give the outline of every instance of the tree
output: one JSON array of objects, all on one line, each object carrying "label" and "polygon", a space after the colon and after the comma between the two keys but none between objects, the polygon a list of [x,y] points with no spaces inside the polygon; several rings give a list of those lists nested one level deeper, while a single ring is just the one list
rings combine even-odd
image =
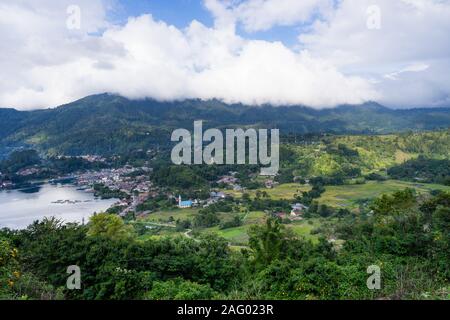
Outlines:
[{"label": "tree", "polygon": [[22,150],[20,151],[16,151],[10,154],[8,159],[0,163],[0,171],[4,171],[14,173],[19,170],[25,168],[29,166],[37,165],[41,163],[41,160],[36,150]]},{"label": "tree", "polygon": [[207,209],[203,209],[199,211],[199,212],[194,218],[193,223],[194,227],[199,228],[207,228],[215,226],[219,224],[220,220],[215,212],[211,211],[208,207]]},{"label": "tree", "polygon": [[12,290],[15,283],[20,277],[20,274],[18,268],[17,256],[18,252],[16,248],[12,247],[10,242],[8,240],[0,238],[0,299],[7,299],[12,298],[13,292]]},{"label": "tree", "polygon": [[160,281],[154,282],[153,285],[152,290],[145,294],[145,298],[151,300],[205,300],[214,298],[215,293],[209,285],[202,285],[194,282],[188,281],[180,278],[174,279],[176,280]]},{"label": "tree", "polygon": [[105,213],[101,213],[91,217],[88,231],[87,235],[93,237],[99,236],[100,237],[105,237],[112,240],[124,240],[133,238],[135,234],[132,226],[126,225],[122,219],[118,216]]},{"label": "tree", "polygon": [[415,194],[415,190],[407,188],[406,190],[396,192],[392,195],[383,195],[379,198],[374,201],[371,207],[375,214],[380,215],[394,215],[406,210],[407,211],[417,204]]},{"label": "tree", "polygon": [[282,249],[293,236],[286,230],[284,226],[280,224],[279,220],[274,218],[268,218],[265,225],[261,226],[252,226],[249,231],[249,245],[253,252],[256,264],[267,265],[271,263],[271,261],[278,259],[282,254]]},{"label": "tree", "polygon": [[330,207],[324,204],[320,205],[318,210],[318,214],[323,217],[328,217],[333,214],[333,209]]}]

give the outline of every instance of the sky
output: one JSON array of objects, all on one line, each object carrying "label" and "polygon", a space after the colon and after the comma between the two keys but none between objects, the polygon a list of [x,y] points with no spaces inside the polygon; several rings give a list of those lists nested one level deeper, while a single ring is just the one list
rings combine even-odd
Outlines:
[{"label": "sky", "polygon": [[206,100],[214,98],[230,103],[288,105],[304,105],[316,108],[330,108],[344,104],[359,104],[373,100],[392,108],[404,108],[450,106],[450,0],[150,0],[0,0],[0,106],[25,110],[55,107],[94,94],[108,92],[134,99],[152,98],[163,101],[197,98]]}]

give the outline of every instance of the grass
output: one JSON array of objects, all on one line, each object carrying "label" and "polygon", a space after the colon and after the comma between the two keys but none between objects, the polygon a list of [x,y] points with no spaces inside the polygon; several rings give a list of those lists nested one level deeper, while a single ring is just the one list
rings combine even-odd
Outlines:
[{"label": "grass", "polygon": [[406,161],[413,159],[414,158],[418,156],[413,154],[407,153],[405,153],[405,152],[401,150],[397,150],[395,154],[395,161],[397,164],[401,164]]},{"label": "grass", "polygon": [[218,235],[226,239],[231,243],[237,245],[243,245],[247,244],[248,240],[248,231],[251,225],[247,224],[249,225],[244,225],[239,227],[221,230],[216,231]]},{"label": "grass", "polygon": [[286,227],[290,229],[298,236],[304,238],[313,242],[314,243],[318,243],[319,239],[319,235],[317,234],[312,234],[311,232],[315,229],[321,226],[323,222],[323,218],[311,218],[313,219],[309,219],[298,221],[296,221],[290,224],[286,225]]},{"label": "grass", "polygon": [[238,227],[226,229],[221,230],[218,226],[216,227],[208,228],[201,231],[203,233],[214,233],[224,238],[232,244],[237,246],[246,245],[248,242],[248,232],[249,228],[253,225],[258,225],[263,223],[266,216],[264,212],[250,212],[246,217],[243,225]]},{"label": "grass", "polygon": [[246,245],[248,241],[248,230],[250,227],[250,225],[243,225],[243,226],[221,230],[220,230],[218,226],[210,228],[204,229],[200,232],[203,234],[212,233],[224,238],[232,245],[239,246]]},{"label": "grass", "polygon": [[[370,181],[362,185],[326,186],[326,191],[319,200],[319,204],[325,204],[335,207],[344,207],[353,210],[359,207],[358,200],[367,200],[375,198],[387,193],[391,193],[408,188],[414,188],[418,194],[428,193],[432,190],[437,190],[450,191],[450,187],[436,184],[432,184],[418,183],[394,180],[389,180],[381,182]],[[201,230],[200,233],[214,233],[224,238],[233,246],[245,246],[248,242],[248,230],[253,225],[260,225],[265,222],[266,215],[264,212],[256,211],[247,214],[239,213],[245,218],[243,226],[221,230],[218,226]],[[142,221],[144,222],[167,223],[171,217],[182,220],[192,220],[198,212],[198,208],[190,209],[179,209],[157,212],[151,214]],[[317,244],[319,235],[311,234],[312,230],[322,226],[323,220],[319,219],[306,219],[308,220],[295,221],[285,226],[290,229],[297,235],[313,242]],[[298,190],[303,191],[308,191],[311,187],[298,184],[291,183],[280,185],[272,189],[260,189],[260,191],[266,191],[272,199],[292,199]],[[184,232],[178,232],[164,228],[156,235],[147,236],[153,238],[160,236],[173,236],[182,234]],[[220,213],[219,217],[221,221],[225,221],[236,215],[236,213]],[[229,193],[233,193],[238,197],[242,196],[242,193],[226,191]],[[256,194],[256,190],[252,191],[248,191],[253,198]]]},{"label": "grass", "polygon": [[257,224],[261,223],[265,221],[266,214],[264,212],[256,211],[255,212],[251,212],[247,215],[245,219],[244,224]]},{"label": "grass", "polygon": [[[245,221],[244,220],[244,225],[238,227],[221,230],[217,227],[205,229],[201,232],[214,233],[224,238],[233,245],[237,246],[248,245],[248,230],[253,225],[261,225],[265,220],[266,214],[262,212],[250,212]],[[321,219],[310,219],[308,220],[298,221],[285,225],[287,228],[292,230],[297,236],[305,238],[306,240],[310,240],[314,243],[318,243],[318,236],[311,234],[311,231],[321,225]]]},{"label": "grass", "polygon": [[157,240],[168,236],[170,237],[183,235],[179,232],[173,227],[161,227],[157,229],[159,230],[148,230],[148,232],[138,237],[138,240],[142,241],[153,240]]},{"label": "grass", "polygon": [[[246,190],[245,193],[248,193],[253,199],[255,196],[257,191],[266,192],[271,198],[275,200],[286,199],[293,199],[296,193],[306,191],[310,191],[311,187],[307,185],[303,185],[295,183],[289,183],[285,184],[279,185],[271,189],[263,188],[255,190]],[[234,197],[238,198],[242,197],[243,192],[230,190],[224,190],[224,192],[234,196]]]},{"label": "grass", "polygon": [[166,228],[161,230],[157,233],[153,234],[150,233],[142,235],[138,237],[138,240],[142,241],[151,240],[156,240],[169,236],[177,236],[181,234],[182,233],[176,232],[175,233],[175,229],[172,230],[168,228]]},{"label": "grass", "polygon": [[37,134],[27,139],[27,143],[34,144],[38,144],[43,143],[47,141],[48,141],[48,136],[45,134]]},{"label": "grass", "polygon": [[192,220],[195,215],[197,214],[199,209],[195,208],[192,208],[188,209],[177,209],[157,212],[149,214],[144,220],[144,221],[155,222],[160,222],[164,223],[169,221],[170,217],[172,217],[176,220],[180,219],[181,220]]},{"label": "grass", "polygon": [[450,191],[450,187],[436,184],[430,184],[418,183],[394,180],[389,180],[381,182],[370,181],[362,185],[326,186],[326,191],[319,200],[319,203],[329,205],[335,207],[343,207],[353,209],[358,207],[357,200],[364,199],[372,199],[380,196],[383,194],[387,194],[408,188],[413,188],[420,194],[428,193],[432,190],[437,190]]},{"label": "grass", "polygon": [[[227,229],[221,230],[217,227],[209,228],[202,231],[208,233],[214,233],[224,238],[228,241],[233,245],[238,246],[247,245],[249,237],[248,236],[248,232],[249,228],[253,225],[260,225],[264,220],[265,216],[263,213],[259,213],[255,212],[254,214],[258,216],[258,218],[254,220],[247,220],[243,226]],[[305,238],[306,240],[310,240],[314,243],[318,243],[318,235],[311,234],[311,231],[321,225],[320,219],[310,219],[295,222],[284,226],[289,229],[293,231],[295,235]],[[308,223],[308,221],[312,221],[312,224]]]}]

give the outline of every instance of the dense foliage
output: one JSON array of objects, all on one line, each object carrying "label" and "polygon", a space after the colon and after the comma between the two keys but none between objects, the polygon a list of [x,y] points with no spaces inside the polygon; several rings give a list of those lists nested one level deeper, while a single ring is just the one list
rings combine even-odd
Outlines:
[{"label": "dense foliage", "polygon": [[[281,146],[281,182],[292,182],[293,177],[320,177],[328,180],[323,183],[335,185],[344,184],[349,180],[364,176],[370,179],[379,180],[388,175],[395,177],[411,177],[411,169],[420,176],[420,171],[424,170],[424,175],[433,176],[438,179],[443,180],[439,175],[446,175],[449,168],[444,166],[449,163],[443,160],[450,160],[450,131],[444,130],[433,132],[411,133],[378,136],[374,135],[358,135],[305,137],[299,137],[295,144],[289,140]],[[400,166],[409,160],[416,159],[420,154],[423,158],[408,162],[403,167],[409,173],[402,173],[396,170],[386,172],[390,167]],[[433,159],[443,161],[427,161]]]},{"label": "dense foliage", "polygon": [[127,194],[119,190],[112,190],[102,184],[94,184],[93,187],[94,193],[95,191],[95,196],[104,199],[124,199],[129,197]]},{"label": "dense foliage", "polygon": [[[80,157],[41,157],[36,150],[28,149],[17,150],[8,155],[8,157],[0,162],[0,182],[2,178],[18,184],[34,180],[40,180],[69,175],[78,172],[89,170],[97,170],[108,167],[107,163],[95,161],[91,162]],[[27,168],[30,171],[23,174],[19,173]]]},{"label": "dense foliage", "polygon": [[[1,295],[8,298],[49,299],[230,299],[372,299],[448,298],[450,227],[450,194],[442,193],[430,198],[419,197],[411,190],[407,190],[383,196],[373,202],[369,212],[358,215],[344,215],[333,231],[345,242],[339,248],[324,238],[314,244],[296,236],[276,219],[268,218],[265,224],[252,226],[249,231],[249,246],[238,251],[232,250],[224,239],[208,234],[194,240],[187,237],[167,237],[138,240],[132,227],[123,222],[118,216],[105,214],[95,215],[87,226],[72,224],[64,225],[54,219],[34,223],[25,230],[14,232],[6,230],[0,233],[2,243],[0,255]],[[82,290],[66,290],[65,285],[67,277],[66,268],[71,265],[81,266]],[[371,290],[366,286],[367,268],[372,265],[380,266],[382,285],[381,290]]]},{"label": "dense foliage", "polygon": [[445,159],[444,160],[430,159],[424,157],[420,157],[416,159],[410,160],[400,165],[388,169],[389,176],[395,179],[409,180],[422,182],[435,183],[450,185],[450,161]]},{"label": "dense foliage", "polygon": [[22,150],[20,151],[16,151],[11,153],[8,158],[0,163],[0,172],[11,173],[15,173],[15,172],[24,168],[41,164],[41,159],[38,154],[35,150]]},{"label": "dense foliage", "polygon": [[245,127],[256,124],[263,128],[280,128],[283,134],[294,133],[298,134],[327,132],[340,133],[382,133],[401,132],[409,130],[434,130],[448,127],[450,123],[450,111],[444,108],[434,109],[390,110],[374,103],[357,106],[342,106],[335,109],[317,110],[299,106],[288,107],[229,105],[215,100],[209,101],[191,100],[172,102],[159,102],[152,100],[133,101],[117,96],[105,94],[88,97],[64,106],[54,109],[23,112],[7,109],[0,109],[0,158],[12,148],[23,146],[31,147],[50,155],[64,154],[69,155],[94,154],[125,154],[131,151],[165,148],[170,143],[170,134],[174,129],[183,128],[191,129],[195,120],[204,119],[206,127],[224,128],[237,127]]}]

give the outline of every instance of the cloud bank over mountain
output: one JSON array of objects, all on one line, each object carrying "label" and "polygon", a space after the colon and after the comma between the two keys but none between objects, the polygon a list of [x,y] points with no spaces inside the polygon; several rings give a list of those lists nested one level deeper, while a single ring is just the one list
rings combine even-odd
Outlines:
[{"label": "cloud bank over mountain", "polygon": [[[116,1],[103,0],[55,1],[3,0],[0,5],[0,66],[2,73],[0,80],[0,106],[28,109],[56,106],[95,93],[110,92],[137,99],[149,97],[161,100],[196,98],[206,99],[217,98],[229,103],[289,105],[302,104],[317,108],[332,107],[344,103],[355,104],[373,100],[395,107],[437,106],[450,104],[450,40],[450,1],[374,0],[370,1],[332,0],[251,0],[241,1],[205,0],[204,5],[214,18],[214,25],[207,26],[192,18],[192,22],[183,29],[177,28],[168,21],[159,21],[149,13],[129,18],[127,24],[115,25],[108,18],[108,13],[118,5]],[[255,36],[279,26],[298,30],[298,40],[295,46],[290,47],[280,42]],[[67,9],[74,4],[80,7],[80,29],[67,28],[76,12]]]}]

